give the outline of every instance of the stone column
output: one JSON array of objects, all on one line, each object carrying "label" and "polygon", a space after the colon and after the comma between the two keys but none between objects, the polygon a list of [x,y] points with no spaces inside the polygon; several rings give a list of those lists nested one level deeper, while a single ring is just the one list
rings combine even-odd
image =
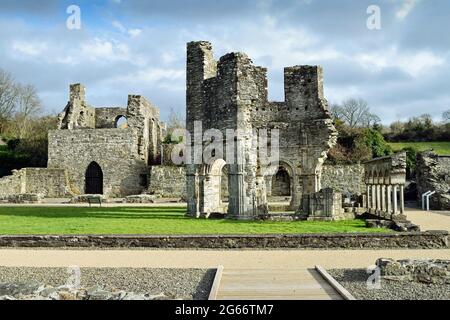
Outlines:
[{"label": "stone column", "polygon": [[186,182],[187,186],[186,185],[187,197],[187,215],[194,217],[200,217],[199,197],[200,199],[199,188],[199,179],[198,175],[196,171],[195,165],[188,165],[187,168]]},{"label": "stone column", "polygon": [[392,192],[391,188],[392,189],[391,185],[387,185],[389,186],[386,186],[386,195],[387,199],[386,204],[386,211],[389,216],[392,212],[392,196],[391,198]]},{"label": "stone column", "polygon": [[385,185],[381,185],[381,211],[386,212],[386,187]]},{"label": "stone column", "polygon": [[372,192],[371,191],[372,195],[371,197],[372,199],[372,204],[371,209],[374,210],[376,209],[376,186],[374,185],[371,186]]},{"label": "stone column", "polygon": [[404,208],[404,185],[400,185],[400,213],[403,214],[404,214],[405,209]]},{"label": "stone column", "polygon": [[370,192],[371,188],[370,185],[367,185],[366,188],[367,191],[366,196],[366,209],[369,210],[370,210],[370,204],[371,199]]},{"label": "stone column", "polygon": [[377,212],[380,211],[381,207],[381,202],[380,191],[380,187],[381,187],[378,183],[376,186],[376,208]]},{"label": "stone column", "polygon": [[393,191],[392,190],[393,204],[393,215],[396,215],[398,211],[397,208],[397,185],[394,185],[392,189]]}]

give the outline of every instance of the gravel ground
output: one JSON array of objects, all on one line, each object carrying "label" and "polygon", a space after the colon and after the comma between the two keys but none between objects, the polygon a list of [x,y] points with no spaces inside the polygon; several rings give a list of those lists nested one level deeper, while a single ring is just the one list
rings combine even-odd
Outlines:
[{"label": "gravel ground", "polygon": [[330,274],[358,300],[450,300],[450,284],[444,285],[425,284],[414,282],[401,282],[397,281],[381,280],[381,289],[368,289],[366,283],[369,276],[364,269],[335,269],[333,270],[327,270]]},{"label": "gravel ground", "polygon": [[[159,269],[137,268],[81,268],[81,287],[89,287],[98,285],[107,290],[111,290],[118,289],[138,293],[155,295],[163,293],[172,299],[195,300],[207,300],[215,275],[215,270],[211,269]],[[47,284],[55,287],[66,284],[70,275],[66,268],[42,268],[20,267],[0,267],[0,282],[14,283],[23,282],[37,282]]]}]

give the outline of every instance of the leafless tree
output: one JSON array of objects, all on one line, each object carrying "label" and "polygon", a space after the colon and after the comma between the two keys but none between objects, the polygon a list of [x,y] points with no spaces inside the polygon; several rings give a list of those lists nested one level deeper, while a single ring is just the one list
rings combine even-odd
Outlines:
[{"label": "leafless tree", "polygon": [[17,100],[18,96],[18,88],[15,83],[13,77],[8,73],[0,69],[0,119],[9,119],[13,115]]},{"label": "leafless tree", "polygon": [[448,110],[444,112],[442,116],[443,119],[445,123],[450,123],[450,110]]},{"label": "leafless tree", "polygon": [[380,122],[380,118],[376,115],[371,113],[367,102],[362,99],[358,99],[352,98],[345,101],[340,105],[336,104],[332,105],[330,109],[334,117],[344,122],[352,128],[359,127],[369,127]]},{"label": "leafless tree", "polygon": [[16,104],[15,109],[14,121],[15,125],[15,133],[18,138],[24,138],[28,137],[31,133],[31,128],[32,126],[31,121],[41,110],[41,102],[36,91],[35,87],[30,85],[24,86],[19,84],[17,87],[18,95]]}]

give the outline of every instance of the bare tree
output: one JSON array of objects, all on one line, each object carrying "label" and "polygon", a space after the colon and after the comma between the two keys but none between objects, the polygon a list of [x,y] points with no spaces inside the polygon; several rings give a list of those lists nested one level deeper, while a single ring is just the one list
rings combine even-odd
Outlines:
[{"label": "bare tree", "polygon": [[442,116],[443,119],[445,123],[450,123],[450,110],[448,110],[444,112]]},{"label": "bare tree", "polygon": [[16,104],[15,109],[14,124],[15,122],[15,132],[17,137],[22,139],[30,136],[32,130],[32,126],[31,121],[41,110],[41,102],[39,98],[35,87],[30,85],[24,86],[19,84],[17,87],[18,95]]},{"label": "bare tree", "polygon": [[17,100],[18,96],[18,87],[15,85],[14,80],[10,74],[0,69],[0,119],[9,119],[13,115]]},{"label": "bare tree", "polygon": [[367,102],[362,99],[358,99],[352,98],[345,101],[340,105],[335,104],[331,106],[331,111],[334,117],[344,122],[348,125],[353,128],[358,127],[367,127],[371,126],[380,122],[380,118],[376,115],[371,113]]},{"label": "bare tree", "polygon": [[167,129],[170,130],[176,129],[185,128],[185,121],[182,116],[178,113],[172,108],[171,107],[170,113],[168,119],[167,125]]}]

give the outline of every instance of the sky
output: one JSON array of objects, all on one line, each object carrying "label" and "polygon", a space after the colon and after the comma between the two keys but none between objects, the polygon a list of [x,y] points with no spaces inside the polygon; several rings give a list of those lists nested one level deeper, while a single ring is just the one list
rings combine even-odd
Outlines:
[{"label": "sky", "polygon": [[[0,68],[12,74],[18,82],[35,85],[47,113],[54,114],[62,111],[68,101],[68,91],[70,83],[82,83],[86,86],[88,103],[95,106],[126,106],[128,94],[141,94],[160,108],[164,121],[172,110],[184,118],[185,110],[185,84],[186,42],[204,39],[213,43],[216,59],[229,52],[246,52],[255,63],[268,68],[270,101],[284,101],[283,68],[296,65],[323,65],[325,94],[329,103],[339,103],[348,98],[361,98],[367,101],[373,113],[377,114],[385,124],[427,113],[439,122],[443,112],[450,109],[450,1],[446,0],[222,0],[215,1],[193,0],[103,0],[99,1],[15,0],[0,0]],[[78,5],[81,15],[81,29],[67,29],[66,21],[72,15],[66,11],[70,5]],[[379,7],[380,29],[367,28],[367,20],[373,18],[373,11],[367,10],[372,5]]]}]

